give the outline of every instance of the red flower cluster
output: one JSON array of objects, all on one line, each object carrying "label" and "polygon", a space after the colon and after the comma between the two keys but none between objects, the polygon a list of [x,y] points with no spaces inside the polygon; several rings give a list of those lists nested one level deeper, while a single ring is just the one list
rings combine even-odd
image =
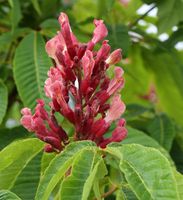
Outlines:
[{"label": "red flower cluster", "polygon": [[[125,124],[125,119],[119,119],[125,109],[125,104],[121,101],[121,97],[118,93],[124,85],[123,70],[119,67],[114,67],[114,78],[110,79],[107,75],[106,72],[110,65],[113,65],[117,63],[121,60],[121,50],[117,49],[110,54],[110,47],[107,40],[103,40],[101,48],[97,51],[93,50],[95,45],[106,37],[108,33],[107,29],[102,20],[94,20],[95,27],[92,39],[86,44],[79,43],[72,32],[67,15],[62,12],[59,17],[59,22],[61,26],[61,31],[53,38],[46,43],[46,50],[48,54],[55,62],[55,66],[50,69],[48,73],[48,78],[45,83],[45,93],[51,100],[50,104],[51,110],[49,114],[44,108],[44,100],[38,100],[35,112],[32,116],[30,109],[26,108],[22,109],[23,116],[21,122],[24,127],[30,131],[35,132],[38,138],[47,143],[45,147],[45,152],[61,151],[69,141],[69,139],[65,131],[58,123],[54,115],[56,111],[58,112],[70,121],[75,126],[74,140],[91,140],[104,149],[109,142],[120,142],[126,137],[127,131],[124,126]],[[109,130],[112,122],[117,121],[116,127],[109,138],[104,137],[105,133]]]}]

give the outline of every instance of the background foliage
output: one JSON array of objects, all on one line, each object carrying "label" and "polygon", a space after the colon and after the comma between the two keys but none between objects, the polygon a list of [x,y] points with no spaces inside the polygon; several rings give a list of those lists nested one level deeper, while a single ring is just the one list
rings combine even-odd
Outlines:
[{"label": "background foliage", "polygon": [[[181,187],[183,186],[183,153],[183,52],[181,46],[183,39],[183,0],[131,0],[127,6],[120,0],[6,0],[0,0],[0,130],[0,199],[21,199],[25,200],[40,199],[73,199],[112,199],[179,199],[183,199]],[[54,36],[59,28],[57,17],[61,11],[66,12],[69,16],[73,30],[79,39],[86,43],[92,34],[93,26],[92,22],[94,18],[103,18],[109,30],[108,40],[113,49],[122,47],[123,53],[123,60],[120,64],[124,69],[126,83],[122,95],[127,107],[125,115],[129,131],[127,139],[120,144],[111,145],[103,153],[91,142],[80,142],[72,144],[60,155],[42,153],[43,144],[19,125],[20,110],[24,105],[34,109],[36,98],[42,98],[47,100],[44,94],[43,87],[51,62],[45,51],[45,41]],[[72,127],[63,118],[62,123],[67,132],[72,133]],[[64,177],[72,164],[72,172],[70,176]],[[102,154],[107,155],[103,160]],[[72,187],[72,193],[68,189]],[[108,195],[106,191],[112,191]]]}]

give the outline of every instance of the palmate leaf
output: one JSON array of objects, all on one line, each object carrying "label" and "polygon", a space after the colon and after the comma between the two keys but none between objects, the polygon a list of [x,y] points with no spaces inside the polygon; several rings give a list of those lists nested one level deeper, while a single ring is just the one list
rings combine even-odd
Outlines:
[{"label": "palmate leaf", "polygon": [[127,144],[134,144],[132,143],[138,144],[149,147],[152,147],[160,149],[161,147],[158,143],[158,142],[153,139],[143,132],[139,130],[135,129],[131,127],[127,127],[128,133],[127,137],[126,138],[126,139],[119,143],[116,143],[116,145]]},{"label": "palmate leaf", "polygon": [[50,153],[44,152],[42,157],[41,166],[41,171],[43,175],[44,173],[44,172],[49,165],[52,159],[55,158],[56,154],[54,153]]},{"label": "palmate leaf", "polygon": [[82,149],[86,148],[90,148],[93,146],[95,146],[94,143],[84,141],[82,142],[76,142],[71,144],[67,146],[67,148],[53,159],[50,164],[45,171],[45,172],[39,184],[35,200],[47,200],[51,194],[51,193],[55,187],[65,174],[68,170],[72,164],[75,158]]},{"label": "palmate leaf", "polygon": [[85,189],[83,193],[83,198],[87,199],[87,198],[89,195],[90,189],[91,191],[91,186],[93,186],[93,190],[96,197],[96,198],[101,199],[101,189],[104,189],[104,187],[100,188],[100,181],[107,175],[108,171],[104,161],[102,158],[100,158],[93,169],[85,184],[86,191]]},{"label": "palmate leaf", "polygon": [[1,80],[0,81],[0,125],[6,112],[8,100],[8,93],[7,88]]},{"label": "palmate leaf", "polygon": [[[24,139],[26,140],[22,140],[14,142],[9,145],[0,152],[0,156],[1,160],[0,165],[0,189],[11,189],[19,178],[19,174],[21,176],[23,169],[24,171],[27,165],[31,166],[30,165],[30,161],[43,149],[43,143],[36,139]],[[24,180],[28,178],[27,176],[23,176]]]},{"label": "palmate leaf", "polygon": [[90,174],[94,169],[95,164],[99,157],[96,150],[88,149],[83,149],[75,159],[72,165],[71,173],[72,174],[67,177],[64,180],[61,185],[60,199],[63,200],[87,200],[91,189],[92,187],[92,183],[94,180],[95,176],[91,177]]},{"label": "palmate leaf", "polygon": [[8,128],[4,128],[0,129],[0,150],[1,150],[7,146],[7,145],[16,140],[23,139],[25,139],[31,136],[31,135],[27,130],[22,127],[16,126],[18,127],[10,128],[12,129]]},{"label": "palmate leaf", "polygon": [[41,151],[32,158],[26,165],[19,174],[16,179],[13,186],[10,190],[16,194],[22,199],[30,200],[34,199],[38,184],[40,179],[41,173],[41,160],[43,153],[42,151]]},{"label": "palmate leaf", "polygon": [[126,139],[119,143],[112,143],[108,146],[120,146],[124,144],[139,144],[148,147],[152,147],[158,149],[162,154],[167,157],[172,166],[174,166],[174,163],[169,154],[158,142],[151,137],[146,134],[143,132],[139,130],[135,129],[131,127],[127,127],[128,130],[128,134]]},{"label": "palmate leaf", "polygon": [[159,200],[163,199],[181,200],[178,195],[178,191],[176,183],[171,166],[167,159],[158,151],[156,149],[144,147],[140,145],[134,144],[128,144],[118,148],[112,147],[108,147],[106,151],[118,157],[121,161],[119,166],[132,190],[136,195],[138,199],[145,200],[154,200],[158,199]]},{"label": "palmate leaf", "polygon": [[25,106],[32,108],[34,107],[38,98],[46,99],[44,91],[44,83],[46,79],[48,70],[51,65],[51,62],[47,55],[45,51],[45,44],[43,39],[41,35],[37,32],[32,32],[23,39],[20,43],[17,49],[16,49],[14,61],[14,76],[15,80],[18,90],[20,96]]},{"label": "palmate leaf", "polygon": [[0,190],[0,200],[21,200],[18,196],[10,191],[6,190]]}]

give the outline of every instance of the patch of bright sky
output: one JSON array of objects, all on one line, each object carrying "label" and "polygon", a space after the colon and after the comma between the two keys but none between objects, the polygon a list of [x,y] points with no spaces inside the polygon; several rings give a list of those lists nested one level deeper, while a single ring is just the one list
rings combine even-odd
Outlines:
[{"label": "patch of bright sky", "polygon": [[138,24],[142,26],[146,26],[147,24],[147,22],[143,20],[139,20],[138,23]]},{"label": "patch of bright sky", "polygon": [[[152,34],[157,34],[158,32],[157,27],[154,25],[149,23],[149,24],[144,20],[139,20],[138,24],[139,23],[141,26],[145,26],[149,25],[148,26],[146,30],[147,33]],[[153,4],[150,5],[144,4],[137,10],[137,14],[142,15],[146,13],[151,7],[152,9]],[[168,39],[169,37],[170,36],[166,33],[164,33],[158,36],[158,37],[160,41],[164,41]],[[149,15],[147,16],[156,17],[157,17],[157,14],[158,10],[159,9],[155,8],[147,14]],[[183,50],[183,42],[178,42],[175,46],[176,49],[179,50]],[[179,28],[176,26],[175,25],[172,29],[172,31],[175,31]]]},{"label": "patch of bright sky", "polygon": [[[153,5],[152,4],[150,5],[145,4],[143,5],[137,10],[137,14],[142,15],[146,13]],[[157,16],[157,12],[158,10],[159,9],[155,8],[149,12],[148,15],[148,16],[155,17]]]},{"label": "patch of bright sky", "polygon": [[160,41],[164,41],[168,39],[169,37],[170,36],[166,33],[164,33],[158,36],[158,37]]},{"label": "patch of bright sky", "polygon": [[176,27],[175,25],[172,29],[173,31],[177,31],[178,29],[177,25]]},{"label": "patch of bright sky", "polygon": [[147,33],[150,34],[157,34],[158,32],[157,27],[154,25],[153,24],[149,24],[148,28],[146,30]]},{"label": "patch of bright sky", "polygon": [[12,128],[17,126],[20,124],[15,120],[10,118],[10,120],[9,118],[6,122],[6,127],[8,128]]},{"label": "patch of bright sky", "polygon": [[[152,4],[150,5],[145,4],[143,5],[137,10],[137,14],[142,15],[146,13],[153,5]],[[156,26],[152,24],[148,24],[148,27],[146,30],[147,33],[152,34],[157,34],[158,31]],[[147,16],[156,17],[157,15],[157,8],[155,8],[147,14],[149,15]],[[139,20],[139,24],[143,26],[146,26],[147,24],[144,20]]]},{"label": "patch of bright sky", "polygon": [[183,50],[183,42],[178,42],[175,46],[176,49],[179,50]]}]

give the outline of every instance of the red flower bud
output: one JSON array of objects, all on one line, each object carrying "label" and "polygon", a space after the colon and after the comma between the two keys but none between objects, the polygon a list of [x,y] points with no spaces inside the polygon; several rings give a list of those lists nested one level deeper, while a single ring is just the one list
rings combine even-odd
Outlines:
[{"label": "red flower bud", "polygon": [[106,63],[110,65],[113,65],[117,63],[122,59],[121,50],[122,49],[118,49],[114,51],[110,54],[110,56],[106,59]]}]

